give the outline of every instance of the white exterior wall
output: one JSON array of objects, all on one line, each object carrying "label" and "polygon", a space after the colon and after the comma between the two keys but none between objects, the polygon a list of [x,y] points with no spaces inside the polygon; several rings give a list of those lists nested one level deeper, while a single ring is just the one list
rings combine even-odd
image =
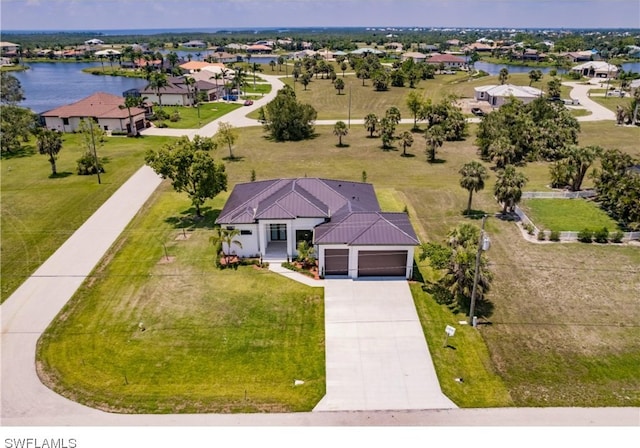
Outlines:
[{"label": "white exterior wall", "polygon": [[[47,128],[64,132],[78,132],[82,120],[92,120],[92,118],[86,117],[70,117],[68,126],[63,124],[63,119],[58,117],[45,117],[45,124]],[[97,121],[100,128],[104,130],[106,126],[109,131],[126,131],[129,123],[129,117],[118,119],[114,118],[110,119],[101,118]],[[144,118],[144,114],[132,115],[134,123]]]},{"label": "white exterior wall", "polygon": [[[231,248],[231,253],[241,257],[255,257],[261,255],[258,246],[258,224],[239,224],[237,225],[224,225],[221,227],[233,227],[239,231],[248,230],[253,233],[250,235],[237,235],[234,239],[241,243],[242,247],[233,244]],[[227,253],[228,249],[227,245],[223,245],[223,250]]]},{"label": "white exterior wall", "polygon": [[358,278],[358,257],[360,251],[381,251],[385,250],[394,251],[407,251],[406,278],[411,278],[412,274],[415,246],[351,246],[335,244],[333,245],[322,245],[316,248],[319,255],[318,259],[320,272],[323,273],[325,260],[325,249],[349,249],[349,267],[348,274],[349,278],[355,279]]},{"label": "white exterior wall", "polygon": [[[184,106],[192,104],[187,98],[187,94],[174,94],[166,93],[160,95],[162,100],[162,106]],[[154,103],[160,104],[159,96],[155,93],[145,93],[144,95],[146,96],[149,102]]]},{"label": "white exterior wall", "polygon": [[287,239],[287,254],[289,257],[293,257],[297,254],[296,245],[296,230],[312,230],[318,225],[324,222],[324,218],[299,218],[292,220],[260,220],[259,224],[258,237],[259,252],[264,256],[266,253],[267,247],[270,241],[270,224],[282,224],[286,225]]}]

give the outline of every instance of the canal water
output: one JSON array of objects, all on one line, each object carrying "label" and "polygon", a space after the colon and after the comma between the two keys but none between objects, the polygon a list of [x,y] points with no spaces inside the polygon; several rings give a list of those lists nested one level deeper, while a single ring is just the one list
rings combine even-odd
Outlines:
[{"label": "canal water", "polygon": [[[83,68],[100,66],[101,62],[55,63],[43,63],[29,63],[30,69],[12,73],[20,82],[26,98],[20,105],[31,109],[38,114],[63,105],[72,103],[97,92],[104,92],[121,95],[127,90],[135,88],[144,88],[147,84],[146,80],[138,78],[129,78],[114,76],[93,75],[82,72]],[[476,69],[485,71],[491,75],[497,75],[502,67],[506,67],[510,73],[528,73],[533,67],[492,64],[480,61],[475,64]],[[640,72],[640,62],[622,64],[624,71]],[[268,59],[256,57],[251,58],[256,62],[268,63]],[[552,68],[540,68],[545,74]]]}]

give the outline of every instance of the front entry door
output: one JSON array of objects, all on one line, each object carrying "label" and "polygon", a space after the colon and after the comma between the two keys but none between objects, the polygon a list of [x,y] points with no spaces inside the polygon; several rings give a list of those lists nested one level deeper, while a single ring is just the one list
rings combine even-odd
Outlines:
[{"label": "front entry door", "polygon": [[270,224],[270,241],[287,241],[287,235],[286,224]]}]

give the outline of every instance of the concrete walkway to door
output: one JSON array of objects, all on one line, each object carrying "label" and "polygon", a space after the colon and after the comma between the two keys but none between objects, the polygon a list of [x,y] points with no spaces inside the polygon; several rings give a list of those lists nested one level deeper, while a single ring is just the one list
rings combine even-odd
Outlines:
[{"label": "concrete walkway to door", "polygon": [[408,284],[406,280],[378,279],[357,280],[337,279],[325,280],[325,298],[326,394],[313,411],[351,411],[431,409],[457,408],[455,404],[442,394]]}]

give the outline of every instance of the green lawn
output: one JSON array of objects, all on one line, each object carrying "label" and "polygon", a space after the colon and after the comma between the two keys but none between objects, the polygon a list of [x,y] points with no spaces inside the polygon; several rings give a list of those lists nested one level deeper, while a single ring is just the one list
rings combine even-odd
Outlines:
[{"label": "green lawn", "polygon": [[242,104],[236,103],[230,103],[219,101],[214,102],[200,104],[198,112],[198,107],[192,107],[164,106],[161,108],[170,115],[177,111],[181,119],[173,123],[171,120],[164,120],[166,127],[176,129],[193,129],[198,128],[225,115],[234,110],[242,107]]},{"label": "green lawn", "polygon": [[538,228],[556,231],[580,231],[584,229],[595,230],[601,229],[605,227],[612,231],[618,230],[617,223],[612,219],[595,203],[591,201],[583,199],[527,199],[522,202],[521,206],[527,215],[535,224]]},{"label": "green lawn", "polygon": [[107,157],[106,172],[101,175],[102,184],[98,185],[96,176],[76,176],[76,161],[83,152],[78,134],[65,134],[57,166],[59,177],[50,178],[51,170],[47,158],[36,153],[34,140],[28,143],[20,157],[3,158],[1,165],[1,234],[2,246],[1,269],[1,296],[2,302],[30,275],[107,199],[143,164],[144,154],[148,148],[156,147],[169,140],[165,138],[147,137],[134,139],[123,137],[108,138],[103,148],[98,149],[99,157]]},{"label": "green lawn", "polygon": [[266,83],[262,83],[256,82],[255,87],[254,86],[252,76],[247,77],[247,83],[242,89],[243,93],[266,94],[271,92],[272,88],[271,84]]},{"label": "green lawn", "polygon": [[[189,229],[189,239],[175,239],[183,233],[175,225],[191,211],[188,199],[171,191],[165,182],[141,214],[132,222],[108,257],[111,263],[99,267],[65,308],[40,341],[38,353],[41,378],[61,394],[94,407],[120,412],[171,413],[224,412],[281,412],[310,411],[325,394],[323,289],[305,286],[268,271],[249,267],[221,271],[215,267],[212,247],[208,242],[214,220],[223,204],[226,194],[210,202],[205,221],[199,221]],[[305,381],[305,385],[294,387],[294,378]],[[163,243],[167,247],[170,263],[164,256]],[[145,331],[140,331],[139,322],[144,324]]]}]

